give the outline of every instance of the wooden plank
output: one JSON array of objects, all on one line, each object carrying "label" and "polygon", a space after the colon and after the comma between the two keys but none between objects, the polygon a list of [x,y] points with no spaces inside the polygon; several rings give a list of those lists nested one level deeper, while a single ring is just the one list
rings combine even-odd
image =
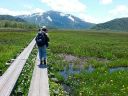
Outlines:
[{"label": "wooden plank", "polygon": [[43,65],[39,65],[39,58],[37,54],[37,58],[34,70],[33,75],[31,82],[31,83],[28,96],[50,96],[49,93],[49,87],[48,78],[47,67]]},{"label": "wooden plank", "polygon": [[47,68],[44,68],[42,71],[40,68],[40,77],[41,75],[40,82],[40,93],[41,95],[39,96],[48,96],[49,92],[49,88],[48,85],[49,87],[48,83],[48,79]]},{"label": "wooden plank", "polygon": [[38,62],[37,59],[35,65],[32,78],[30,87],[29,92],[29,96],[39,96],[39,82],[40,74],[38,73],[40,73],[37,67]]},{"label": "wooden plank", "polygon": [[33,48],[35,44],[35,40],[34,38],[31,42],[24,50],[16,59],[7,70],[1,77],[0,80],[0,96],[10,96],[10,95],[15,84],[23,68],[24,64],[25,64],[27,59]]}]

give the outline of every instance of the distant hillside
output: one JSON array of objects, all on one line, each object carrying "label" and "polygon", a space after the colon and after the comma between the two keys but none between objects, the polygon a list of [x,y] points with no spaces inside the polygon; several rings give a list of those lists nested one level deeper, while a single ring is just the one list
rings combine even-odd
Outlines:
[{"label": "distant hillside", "polygon": [[16,17],[8,15],[0,15],[0,20],[6,20],[13,21],[22,22],[26,22],[26,21],[18,17]]},{"label": "distant hillside", "polygon": [[35,25],[24,22],[11,21],[7,20],[0,20],[0,28],[16,28],[29,29],[33,29],[37,27]]},{"label": "distant hillside", "polygon": [[74,16],[70,14],[65,14],[61,12],[55,11],[46,11],[48,12],[40,13],[35,13],[30,15],[26,15],[16,16],[23,19],[27,21],[28,22],[36,24],[40,26],[44,25],[49,26],[55,28],[70,29],[87,29],[91,28],[94,24],[87,22],[84,21],[79,18]]},{"label": "distant hillside", "polygon": [[124,31],[128,31],[128,18],[118,18],[113,20],[103,23],[95,25],[97,26],[92,27],[92,29],[100,30],[107,29],[113,30]]},{"label": "distant hillside", "polygon": [[26,21],[20,18],[8,15],[0,15],[0,28],[17,28],[28,29],[32,28],[30,29],[36,28],[36,26],[32,24],[27,23]]}]

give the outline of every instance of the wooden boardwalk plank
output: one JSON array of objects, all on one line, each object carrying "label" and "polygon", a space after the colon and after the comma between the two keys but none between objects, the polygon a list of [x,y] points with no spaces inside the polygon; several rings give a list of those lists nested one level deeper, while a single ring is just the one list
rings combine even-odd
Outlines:
[{"label": "wooden boardwalk plank", "polygon": [[39,65],[39,58],[37,54],[37,58],[34,70],[33,75],[31,82],[31,83],[28,96],[50,96],[49,93],[49,87],[48,78],[47,67],[43,65]]},{"label": "wooden boardwalk plank", "polygon": [[0,80],[0,96],[10,96],[10,95],[15,84],[23,68],[24,64],[25,64],[27,59],[33,48],[35,44],[35,39],[32,40],[32,41],[24,50],[16,59],[7,70],[1,77]]}]

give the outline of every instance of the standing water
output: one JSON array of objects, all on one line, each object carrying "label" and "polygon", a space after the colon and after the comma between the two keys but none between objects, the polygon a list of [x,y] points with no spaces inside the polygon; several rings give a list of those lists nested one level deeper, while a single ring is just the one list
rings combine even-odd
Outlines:
[{"label": "standing water", "polygon": [[90,73],[94,71],[94,69],[90,64],[89,67],[86,69],[79,68],[77,69],[73,69],[73,64],[69,64],[68,68],[66,67],[65,66],[63,71],[60,71],[60,74],[66,79],[67,79],[69,75],[77,74],[81,72],[81,71],[85,71]]}]

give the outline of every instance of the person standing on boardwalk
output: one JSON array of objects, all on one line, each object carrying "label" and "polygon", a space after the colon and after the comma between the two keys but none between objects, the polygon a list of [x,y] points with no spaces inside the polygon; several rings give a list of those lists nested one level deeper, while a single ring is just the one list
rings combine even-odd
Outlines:
[{"label": "person standing on boardwalk", "polygon": [[39,29],[38,33],[35,39],[36,41],[36,43],[38,47],[39,54],[40,64],[45,64],[46,66],[47,62],[47,54],[46,49],[48,46],[49,39],[48,35],[48,31],[46,27],[47,26],[44,26],[40,29]]}]

